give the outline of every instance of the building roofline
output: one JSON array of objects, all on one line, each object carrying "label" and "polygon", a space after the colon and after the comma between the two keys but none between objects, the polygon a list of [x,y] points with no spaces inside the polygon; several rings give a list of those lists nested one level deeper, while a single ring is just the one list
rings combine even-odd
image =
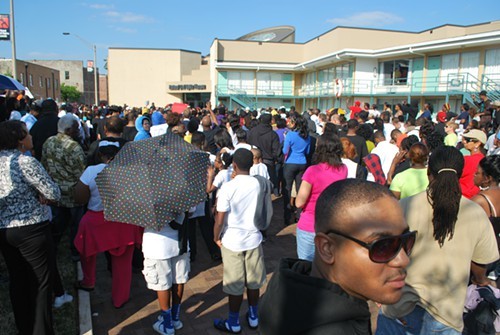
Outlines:
[{"label": "building roofline", "polygon": [[306,44],[333,31],[340,28],[348,29],[367,30],[376,31],[393,32],[397,33],[418,34],[424,33],[424,32],[441,28],[448,26],[453,27],[460,27],[464,28],[482,25],[490,24],[497,21],[486,21],[488,22],[477,23],[469,25],[465,25],[451,24],[448,23],[418,31],[409,31],[393,29],[385,29],[375,28],[363,27],[341,26],[337,26],[325,32],[310,39],[305,42],[299,44]]},{"label": "building roofline", "polygon": [[189,50],[185,49],[165,48],[145,48],[127,47],[109,47],[108,50],[146,50],[165,51],[178,51],[192,53],[200,54],[201,56],[201,52],[197,51]]}]

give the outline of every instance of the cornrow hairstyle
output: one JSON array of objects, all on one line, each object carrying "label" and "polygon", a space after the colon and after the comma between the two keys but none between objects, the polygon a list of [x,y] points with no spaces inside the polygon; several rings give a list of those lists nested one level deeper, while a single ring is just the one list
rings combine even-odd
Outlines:
[{"label": "cornrow hairstyle", "polygon": [[442,247],[446,239],[450,240],[453,238],[454,230],[457,219],[462,194],[459,179],[461,177],[464,165],[464,160],[463,156],[458,149],[448,146],[443,146],[436,149],[430,157],[428,167],[429,172],[434,178],[429,184],[427,191],[427,198],[433,209],[433,216],[432,221],[434,230],[433,235],[438,244]]}]

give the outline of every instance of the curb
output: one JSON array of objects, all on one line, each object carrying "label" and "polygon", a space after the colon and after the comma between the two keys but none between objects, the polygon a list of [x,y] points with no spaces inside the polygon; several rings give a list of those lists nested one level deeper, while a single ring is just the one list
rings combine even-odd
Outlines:
[{"label": "curb", "polygon": [[[78,296],[78,303],[79,325],[79,335],[93,335],[92,322],[91,308],[90,299],[90,293],[83,290],[77,290]],[[78,280],[83,280],[83,274],[80,261],[77,261],[77,276]]]}]

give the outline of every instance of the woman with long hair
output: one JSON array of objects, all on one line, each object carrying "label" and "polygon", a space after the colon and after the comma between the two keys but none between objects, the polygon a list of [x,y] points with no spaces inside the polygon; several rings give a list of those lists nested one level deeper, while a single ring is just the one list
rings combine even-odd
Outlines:
[{"label": "woman with long hair", "polygon": [[482,286],[490,283],[486,276],[486,265],[496,261],[498,257],[497,246],[492,227],[483,209],[477,204],[462,196],[459,180],[464,168],[464,158],[457,148],[447,146],[442,146],[434,151],[430,157],[428,165],[429,186],[425,192],[400,200],[409,229],[419,231],[411,257],[411,262],[407,269],[407,273],[401,273],[399,282],[393,284],[403,287],[402,299],[394,305],[383,306],[378,318],[376,334],[430,334],[437,331],[441,334],[461,334],[463,327],[462,313],[471,270],[473,282]]},{"label": "woman with long hair", "polygon": [[477,170],[474,176],[474,183],[481,191],[475,196],[471,200],[479,204],[485,211],[489,218],[494,230],[498,245],[500,246],[500,189],[499,185],[500,181],[500,155],[485,156],[479,163]]},{"label": "woman with long hair", "polygon": [[308,127],[307,120],[297,114],[296,116],[290,116],[289,127],[292,130],[287,133],[282,150],[285,157],[283,171],[283,184],[284,218],[285,225],[289,225],[292,212],[292,205],[290,202],[292,190],[292,186],[295,181],[297,193],[300,188],[302,177],[307,166],[307,156],[311,148],[311,139],[308,132]]},{"label": "woman with long hair", "polygon": [[299,258],[312,261],[314,254],[314,240],[315,232],[314,227],[316,202],[322,191],[334,182],[347,178],[348,172],[347,166],[343,164],[341,159],[343,152],[343,147],[337,135],[329,136],[323,135],[319,137],[313,159],[313,165],[306,170],[302,178],[302,182],[296,198],[296,206],[303,209],[297,225],[297,253]]},{"label": "woman with long hair", "polygon": [[20,334],[54,334],[52,322],[52,268],[55,263],[55,256],[53,252],[53,245],[49,222],[50,217],[49,208],[43,205],[47,200],[56,201],[60,200],[60,190],[57,184],[52,180],[38,160],[23,153],[33,149],[32,138],[24,123],[20,121],[5,121],[0,123],[0,246],[9,274],[10,297],[16,325]]}]

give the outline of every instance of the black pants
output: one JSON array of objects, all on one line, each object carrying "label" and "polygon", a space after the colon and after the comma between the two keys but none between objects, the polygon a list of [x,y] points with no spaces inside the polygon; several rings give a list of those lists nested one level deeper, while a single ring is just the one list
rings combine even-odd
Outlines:
[{"label": "black pants", "polygon": [[200,229],[201,234],[209,252],[211,256],[216,255],[221,252],[217,246],[214,241],[213,231],[214,227],[213,222],[205,216],[193,218],[188,219],[188,237],[191,259],[195,258],[197,253],[196,230],[196,226],[198,225]]},{"label": "black pants", "polygon": [[266,165],[270,179],[273,185],[273,190],[278,184],[276,172],[276,168],[274,163],[269,161],[264,161],[265,166]]},{"label": "black pants", "polygon": [[4,257],[10,277],[10,296],[16,325],[21,335],[41,334],[54,334],[52,323],[52,287],[51,268],[54,256],[50,230],[48,222],[15,228],[0,229],[0,248]]},{"label": "black pants", "polygon": [[295,164],[285,163],[283,169],[283,180],[284,178],[283,193],[284,215],[285,225],[290,224],[291,214],[291,207],[290,202],[293,182],[295,181],[296,190],[298,194],[302,178],[307,166],[306,164]]}]

